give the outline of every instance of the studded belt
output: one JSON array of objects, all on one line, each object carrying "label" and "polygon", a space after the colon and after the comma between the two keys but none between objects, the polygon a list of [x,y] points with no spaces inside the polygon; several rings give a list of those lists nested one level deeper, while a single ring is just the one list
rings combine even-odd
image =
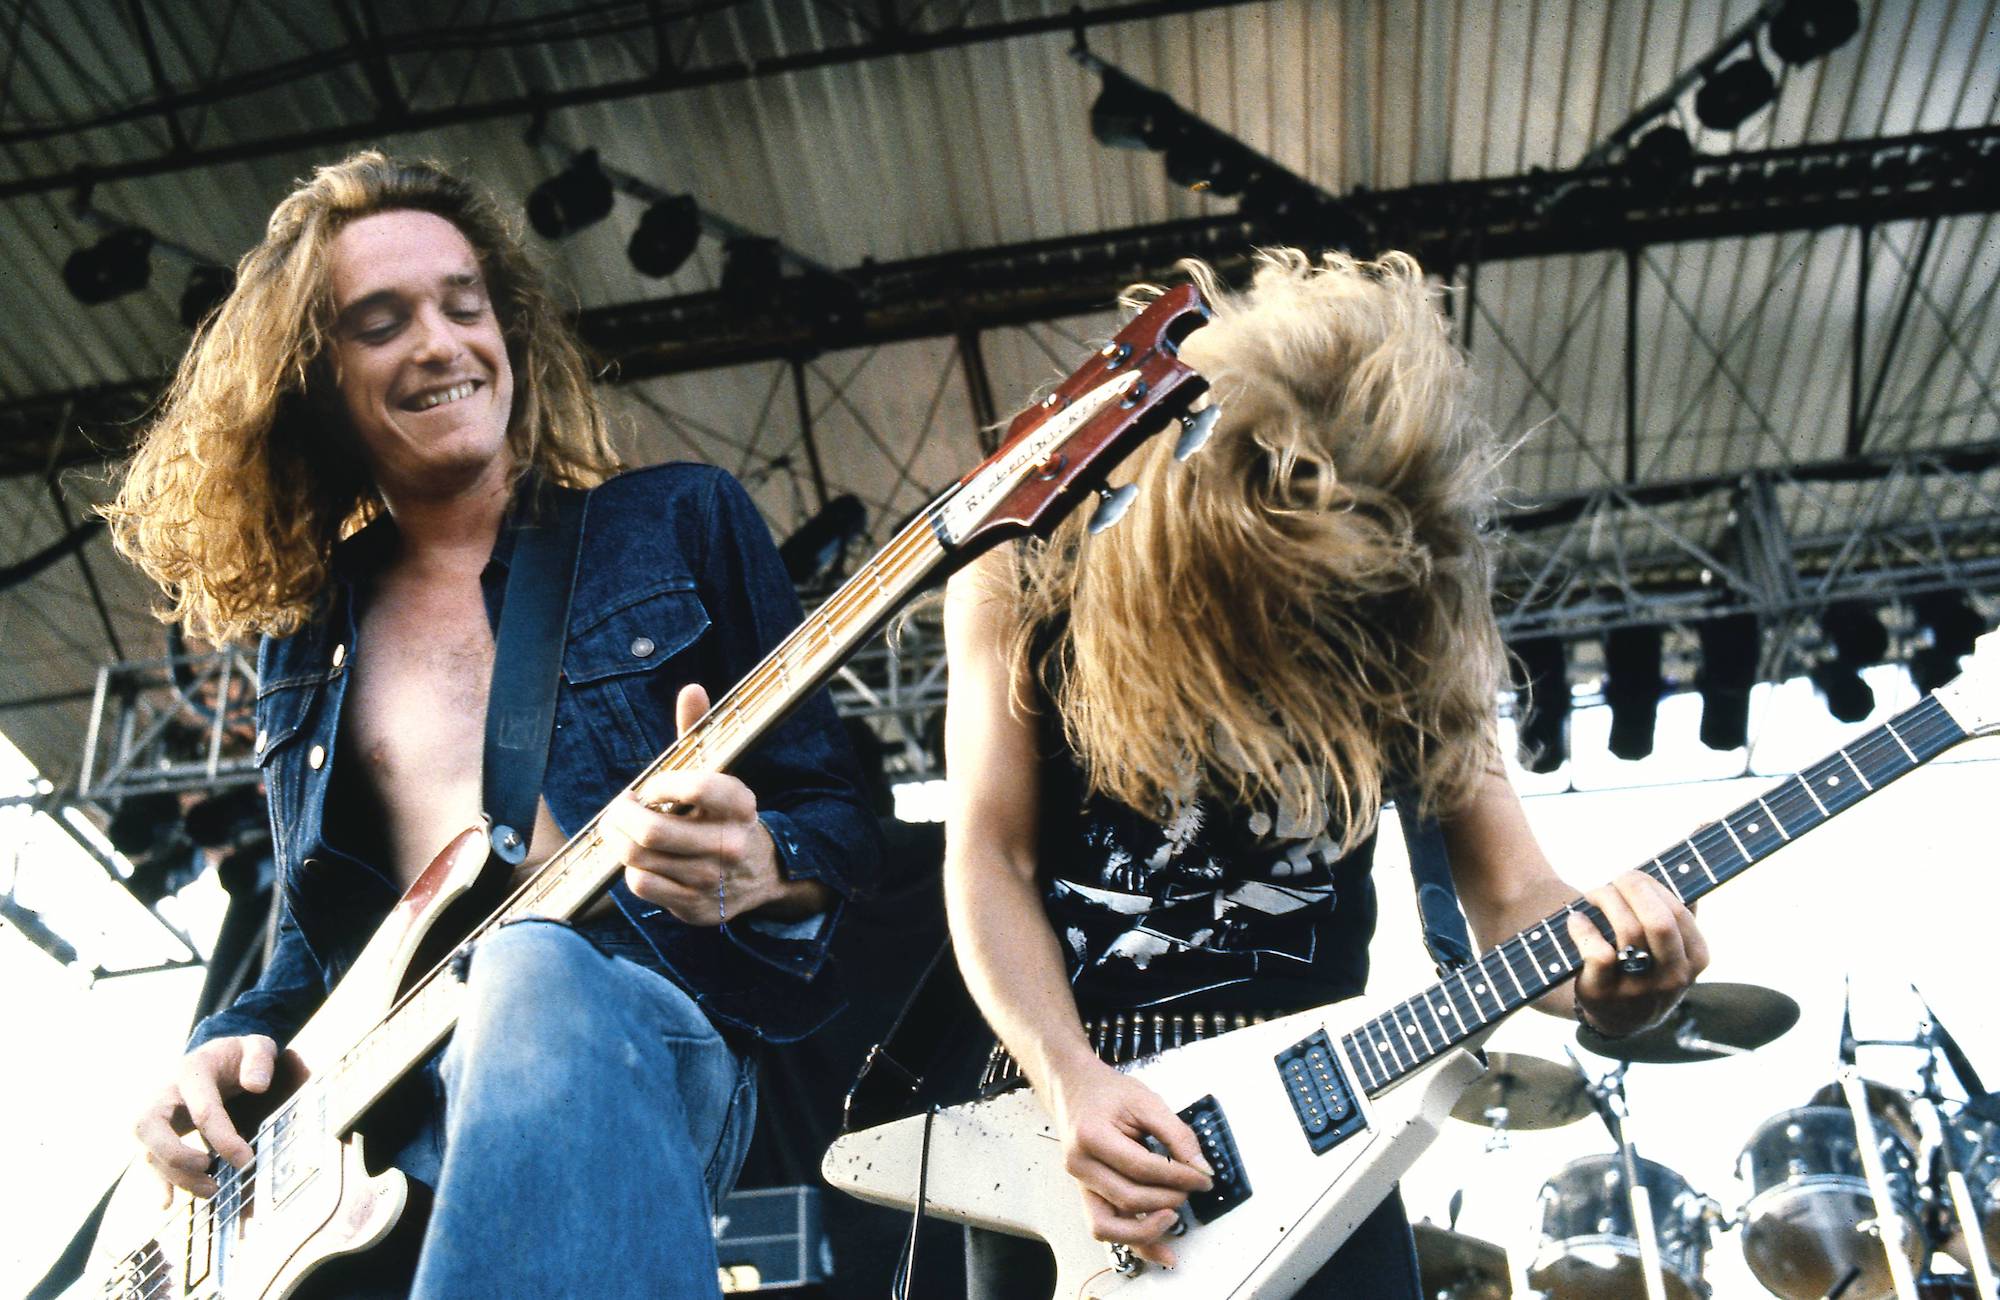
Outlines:
[{"label": "studded belt", "polygon": [[[1128,1012],[1084,1019],[1084,1027],[1095,1055],[1109,1064],[1118,1065],[1199,1040],[1270,1020],[1286,1013],[1272,1011],[1247,1011],[1195,1012],[1179,1011],[1158,1013]],[[981,1094],[1003,1091],[1024,1081],[1018,1064],[1002,1044],[995,1042],[990,1050],[979,1084]]]}]

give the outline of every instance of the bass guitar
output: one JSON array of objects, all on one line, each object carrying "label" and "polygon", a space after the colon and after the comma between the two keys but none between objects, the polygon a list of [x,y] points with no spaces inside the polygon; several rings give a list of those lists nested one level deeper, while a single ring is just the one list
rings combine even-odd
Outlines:
[{"label": "bass guitar", "polygon": [[[1566,927],[1567,913],[1578,910],[1608,932],[1596,907],[1578,899],[1416,994],[1374,1014],[1336,1003],[1178,1046],[1120,1065],[1166,1100],[1192,1128],[1215,1175],[1213,1191],[1191,1197],[1171,1272],[1091,1238],[1074,1183],[1064,1170],[1060,1136],[1028,1088],[844,1134],[823,1158],[827,1183],[866,1200],[1048,1242],[1057,1261],[1057,1300],[1284,1300],[1316,1272],[1428,1147],[1462,1090],[1485,1071],[1474,1051],[1498,1021],[1576,974],[1583,963]],[[2000,631],[1982,637],[1964,674],[1915,706],[1668,849],[1639,868],[1690,903],[1965,738],[2000,728]]]},{"label": "bass guitar", "polygon": [[[472,890],[488,853],[484,829],[469,828],[431,862],[378,928],[350,970],[285,1050],[267,1105],[276,1104],[254,1129],[255,1160],[245,1169],[221,1168],[216,1195],[200,1200],[177,1191],[163,1223],[158,1184],[142,1164],[127,1171],[107,1211],[89,1271],[105,1297],[156,1300],[185,1297],[274,1298],[294,1295],[326,1261],[380,1244],[412,1203],[412,1188],[401,1173],[368,1174],[356,1124],[396,1081],[431,1054],[456,1025],[463,990],[450,960],[426,968],[416,955],[457,939],[459,948],[518,918],[570,918],[597,897],[621,872],[593,820],[463,938],[433,934],[444,911]],[[1182,451],[1192,450],[1214,425],[1216,407],[1189,412],[1207,384],[1178,358],[1178,344],[1208,317],[1197,291],[1185,286],[1159,298],[1062,384],[1012,422],[999,450],[927,507],[631,783],[634,787],[664,771],[724,769],[811,692],[918,590],[1003,539],[1051,529],[1066,511],[1096,490],[1104,498],[1096,522],[1113,522],[1131,492],[1105,487],[1106,476],[1141,440],[1179,418]]]}]

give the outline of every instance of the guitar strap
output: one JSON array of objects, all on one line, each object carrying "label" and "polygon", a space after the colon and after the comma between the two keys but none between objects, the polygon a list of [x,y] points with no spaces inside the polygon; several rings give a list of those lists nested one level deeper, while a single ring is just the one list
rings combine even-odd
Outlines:
[{"label": "guitar strap", "polygon": [[1395,799],[1409,856],[1424,943],[1441,978],[1472,963],[1474,952],[1450,871],[1448,852],[1440,823],[1434,815],[1421,815],[1415,790],[1398,790]]},{"label": "guitar strap", "polygon": [[586,493],[570,487],[537,486],[526,517],[516,528],[499,625],[487,711],[482,770],[482,806],[489,819],[490,857],[511,867],[523,861],[532,837],[550,746],[561,657],[580,544]]}]

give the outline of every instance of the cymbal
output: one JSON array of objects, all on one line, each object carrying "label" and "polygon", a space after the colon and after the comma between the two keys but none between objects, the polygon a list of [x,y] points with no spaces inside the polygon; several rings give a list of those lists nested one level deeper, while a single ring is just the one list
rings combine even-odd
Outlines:
[{"label": "cymbal", "polygon": [[1442,1297],[1448,1300],[1507,1300],[1513,1294],[1505,1250],[1496,1244],[1442,1228],[1426,1221],[1413,1224],[1422,1293],[1425,1297]]},{"label": "cymbal", "polygon": [[1688,1063],[1713,1060],[1753,1050],[1775,1040],[1795,1025],[1800,1015],[1798,1004],[1787,995],[1760,985],[1737,983],[1697,983],[1663,1023],[1625,1038],[1609,1039],[1584,1026],[1578,1030],[1578,1043],[1595,1054],[1635,1063]]},{"label": "cymbal", "polygon": [[1454,1117],[1473,1124],[1517,1131],[1546,1129],[1565,1125],[1593,1112],[1584,1077],[1574,1067],[1524,1053],[1488,1052],[1489,1071],[1466,1089],[1450,1112]]}]

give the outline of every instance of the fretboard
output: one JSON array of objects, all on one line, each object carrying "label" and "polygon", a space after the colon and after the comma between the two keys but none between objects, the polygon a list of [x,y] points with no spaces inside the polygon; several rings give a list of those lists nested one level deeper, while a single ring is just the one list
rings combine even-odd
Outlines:
[{"label": "fretboard", "polygon": [[[1691,903],[1795,839],[1962,740],[1967,734],[1934,696],[1924,701],[1694,834],[1638,868]],[[1579,899],[1346,1035],[1342,1041],[1366,1091],[1373,1096],[1577,973],[1583,963],[1565,924],[1570,911],[1585,913],[1602,931],[1604,918],[1595,906]]]}]

